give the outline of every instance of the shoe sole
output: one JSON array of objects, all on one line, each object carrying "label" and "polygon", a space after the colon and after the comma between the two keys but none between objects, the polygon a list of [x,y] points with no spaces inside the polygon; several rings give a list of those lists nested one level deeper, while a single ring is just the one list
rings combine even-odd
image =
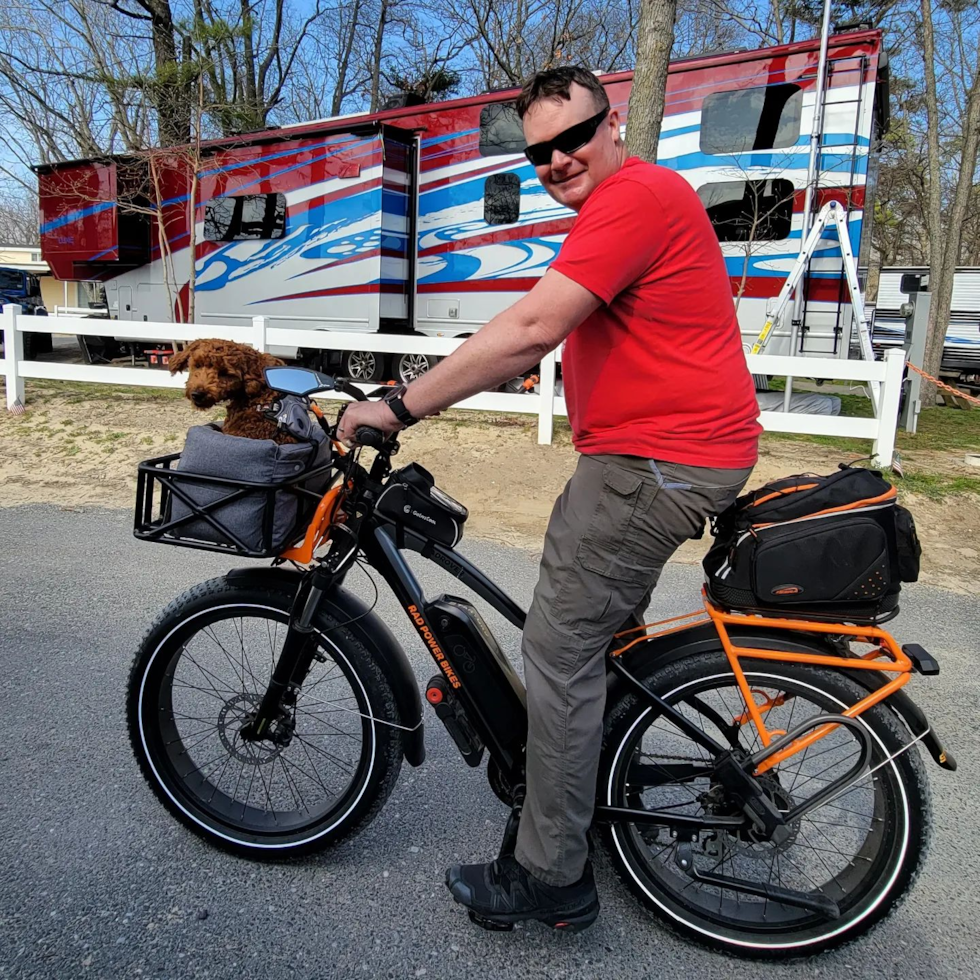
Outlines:
[{"label": "shoe sole", "polygon": [[555,912],[527,913],[506,913],[488,914],[475,911],[470,905],[472,897],[466,885],[459,879],[451,880],[451,875],[447,871],[446,884],[456,902],[467,908],[471,921],[489,931],[511,931],[516,923],[526,921],[535,921],[560,931],[575,932],[583,931],[593,924],[597,919],[600,909],[598,900],[582,908]]}]

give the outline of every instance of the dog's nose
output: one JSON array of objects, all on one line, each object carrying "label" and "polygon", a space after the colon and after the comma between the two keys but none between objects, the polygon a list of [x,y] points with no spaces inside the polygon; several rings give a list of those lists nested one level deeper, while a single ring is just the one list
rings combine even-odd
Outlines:
[{"label": "dog's nose", "polygon": [[207,393],[202,389],[196,389],[191,394],[191,400],[196,404],[201,404],[206,401]]}]

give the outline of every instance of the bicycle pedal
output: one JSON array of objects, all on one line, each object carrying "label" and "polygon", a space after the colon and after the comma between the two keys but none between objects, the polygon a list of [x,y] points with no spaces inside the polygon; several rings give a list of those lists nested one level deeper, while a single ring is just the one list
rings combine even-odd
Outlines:
[{"label": "bicycle pedal", "polygon": [[493,920],[480,915],[472,910],[468,911],[470,920],[475,924],[488,931],[511,931],[515,928],[513,923],[504,923]]}]

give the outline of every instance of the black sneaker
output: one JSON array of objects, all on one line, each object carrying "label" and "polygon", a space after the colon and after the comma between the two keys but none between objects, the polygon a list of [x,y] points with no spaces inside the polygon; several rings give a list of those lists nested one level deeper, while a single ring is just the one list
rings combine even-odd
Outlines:
[{"label": "black sneaker", "polygon": [[513,856],[504,856],[488,864],[452,866],[447,872],[446,883],[456,902],[468,907],[471,920],[487,929],[508,930],[518,921],[535,920],[557,929],[576,931],[586,928],[596,920],[600,909],[591,863],[587,862],[584,874],[578,883],[567,886],[552,886],[536,878],[519,864]]}]

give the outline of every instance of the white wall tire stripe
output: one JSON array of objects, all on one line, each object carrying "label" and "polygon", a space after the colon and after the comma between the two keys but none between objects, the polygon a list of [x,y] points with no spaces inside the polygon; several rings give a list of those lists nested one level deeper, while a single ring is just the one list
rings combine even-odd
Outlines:
[{"label": "white wall tire stripe", "polygon": [[[858,916],[823,935],[789,943],[769,943],[738,940],[694,924],[658,899],[642,881],[634,874],[621,842],[619,825],[612,824],[612,836],[623,867],[635,883],[653,903],[670,917],[689,929],[721,943],[744,948],[772,950],[800,948],[824,942],[852,929],[874,911],[888,895],[903,866],[909,843],[910,815],[906,789],[893,759],[890,764],[894,771],[901,795],[905,832],[901,853],[890,878],[876,899]],[[606,805],[613,805],[613,781],[623,749],[637,727],[652,710],[649,706],[637,718],[621,740],[612,763],[606,787]],[[727,671],[686,682],[662,696],[666,700],[689,686],[721,678],[730,679],[733,675]],[[835,702],[843,709],[848,706],[831,694],[815,686],[793,678],[793,682],[814,691]],[[864,723],[886,758],[889,753],[876,733]],[[751,677],[781,679],[778,675],[752,670]]]},{"label": "white wall tire stripe", "polygon": [[[262,850],[284,850],[303,846],[330,832],[346,819],[358,804],[370,782],[374,769],[377,740],[375,722],[370,718],[371,742],[371,756],[367,772],[360,791],[342,815],[328,827],[305,839],[283,843],[269,843],[246,842],[223,833],[200,819],[172,794],[157,770],[149,751],[144,734],[143,709],[146,679],[160,651],[174,633],[196,618],[223,609],[252,609],[283,613],[282,609],[257,603],[237,602],[214,606],[201,610],[177,623],[157,645],[144,668],[140,684],[137,713],[139,733],[144,755],[157,782],[176,807],[192,821],[204,829],[209,835],[226,840],[239,846]],[[338,646],[318,630],[313,628],[321,641],[329,645],[348,667],[360,688],[366,703],[370,706],[370,700],[358,674]]]}]

